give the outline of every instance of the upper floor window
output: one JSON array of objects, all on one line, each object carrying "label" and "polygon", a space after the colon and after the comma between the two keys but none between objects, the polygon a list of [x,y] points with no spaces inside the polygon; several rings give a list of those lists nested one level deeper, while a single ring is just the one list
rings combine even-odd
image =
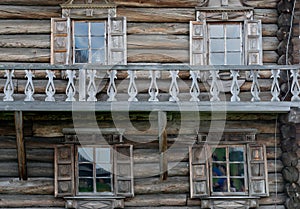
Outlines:
[{"label": "upper floor window", "polygon": [[106,22],[102,21],[103,22],[91,21],[73,21],[73,47],[73,62],[74,64],[79,63],[90,63],[103,64],[107,63],[106,56],[107,52],[106,47],[107,43],[106,34]]},{"label": "upper floor window", "polygon": [[234,7],[231,8],[228,1],[222,1],[222,5],[219,5],[221,1],[209,1],[208,6],[206,7],[197,7],[196,16],[196,21],[190,21],[190,64],[193,65],[262,65],[262,37],[261,20],[253,20],[253,13],[252,8],[237,6],[241,3],[237,2]]},{"label": "upper floor window", "polygon": [[127,51],[126,28],[126,17],[116,17],[116,6],[109,4],[96,4],[89,0],[87,4],[74,5],[72,0],[62,6],[62,18],[51,18],[51,64],[99,64],[104,65],[127,64]]}]

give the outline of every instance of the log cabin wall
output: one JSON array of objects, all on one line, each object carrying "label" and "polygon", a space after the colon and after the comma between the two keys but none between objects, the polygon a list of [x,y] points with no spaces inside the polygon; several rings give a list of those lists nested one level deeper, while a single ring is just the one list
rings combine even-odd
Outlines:
[{"label": "log cabin wall", "polygon": [[[161,209],[171,208],[180,209],[200,209],[200,200],[189,198],[189,189],[188,144],[194,143],[196,136],[193,126],[194,122],[190,120],[189,114],[167,113],[167,128],[169,148],[168,159],[169,170],[167,180],[161,181],[159,175],[159,157],[157,129],[151,128],[149,120],[155,119],[154,114],[143,113],[119,114],[103,113],[97,113],[96,117],[99,127],[103,128],[114,127],[126,128],[125,135],[125,141],[134,145],[134,183],[135,197],[125,200],[125,209],[138,209],[142,208]],[[9,207],[16,208],[34,208],[38,207],[58,209],[64,207],[64,201],[59,198],[54,198],[54,168],[53,149],[54,145],[60,143],[63,139],[62,128],[74,127],[71,113],[24,113],[24,130],[27,159],[28,181],[18,181],[18,174],[15,135],[13,122],[13,113],[1,114],[1,123],[8,124],[1,131],[1,138],[0,143],[1,151],[0,190],[0,207],[5,208]],[[247,129],[252,128],[257,129],[256,143],[267,145],[267,153],[269,184],[270,196],[259,199],[260,209],[271,209],[275,207],[283,209],[286,196],[281,171],[283,167],[281,159],[280,130],[276,127],[278,115],[274,114],[226,114],[211,115],[202,113],[200,117],[200,128],[209,127],[213,124],[225,124],[225,128]],[[86,114],[77,114],[81,121],[76,121],[83,126],[94,123]]]},{"label": "log cabin wall", "polygon": [[[0,122],[0,145],[1,164],[0,175],[0,208],[36,208],[40,207],[56,209],[64,208],[64,201],[58,198],[54,198],[54,171],[53,146],[61,141],[63,137],[61,130],[66,127],[73,127],[71,115],[58,113],[43,113],[39,114],[25,113],[24,126],[28,173],[29,181],[18,181],[18,172],[15,130],[13,119],[13,113],[1,113]],[[114,0],[119,5],[117,10],[119,16],[126,16],[128,21],[128,63],[189,63],[189,20],[195,20],[195,7],[198,1],[192,0],[157,0],[142,1],[130,0],[126,1]],[[131,209],[145,208],[182,209],[199,209],[200,200],[193,200],[189,198],[189,175],[187,151],[187,146],[183,150],[177,149],[170,157],[170,164],[179,158],[183,160],[170,170],[168,180],[161,182],[157,176],[148,175],[151,170],[157,173],[159,166],[157,137],[153,132],[147,133],[149,126],[148,115],[141,114],[137,116],[131,115],[131,121],[138,130],[128,129],[127,138],[151,143],[134,143],[135,198],[126,200],[125,207]],[[65,0],[1,0],[0,5],[0,62],[11,62],[50,63],[50,17],[61,17],[60,5]],[[282,169],[280,141],[275,142],[276,115],[234,114],[229,114],[226,119],[227,128],[258,128],[257,142],[267,144],[269,177],[270,197],[262,198],[260,202],[260,209],[271,209],[276,205],[278,209],[283,209],[286,197],[281,171]],[[277,51],[279,43],[277,37],[278,25],[277,0],[258,1],[245,1],[256,8],[254,13],[255,19],[262,19],[263,27],[263,55],[264,64],[276,64],[279,57]],[[181,122],[178,114],[168,114],[168,139],[173,140],[177,133],[176,129]],[[100,127],[113,127],[110,113],[96,115]],[[24,74],[15,74],[18,79],[15,91],[23,94],[25,85]],[[43,80],[45,73],[39,72],[35,77],[40,79],[40,91],[37,84],[36,92],[41,92],[47,82]],[[57,93],[63,98],[64,88],[59,89],[60,83],[66,83],[57,71]],[[193,141],[195,136],[189,134],[195,131],[191,129],[179,138],[183,141]],[[270,90],[271,83],[267,81],[270,75],[262,75],[261,79],[265,79],[265,84],[261,86]],[[211,116],[205,114],[200,117],[204,124],[210,124]],[[245,82],[241,88],[248,91],[251,87],[251,82]],[[5,75],[0,71],[0,79]],[[118,75],[121,80],[124,75]],[[180,75],[184,78],[188,75]],[[270,95],[264,97],[270,99]],[[123,121],[122,125],[127,126]]]}]

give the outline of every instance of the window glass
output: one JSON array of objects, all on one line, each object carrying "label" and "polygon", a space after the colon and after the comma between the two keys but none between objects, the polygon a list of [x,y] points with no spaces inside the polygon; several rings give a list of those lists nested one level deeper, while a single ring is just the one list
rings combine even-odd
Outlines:
[{"label": "window glass", "polygon": [[224,60],[225,54],[223,53],[210,53],[210,64],[215,65],[223,65],[225,64]]},{"label": "window glass", "polygon": [[85,22],[75,22],[74,25],[74,30],[75,36],[88,36],[88,24]]},{"label": "window glass", "polygon": [[220,38],[224,37],[224,30],[223,25],[220,25],[212,24],[210,25],[209,26],[209,34],[211,38]]},{"label": "window glass", "polygon": [[112,192],[112,164],[111,149],[108,147],[82,147],[78,149],[78,192],[84,194],[89,193]]}]

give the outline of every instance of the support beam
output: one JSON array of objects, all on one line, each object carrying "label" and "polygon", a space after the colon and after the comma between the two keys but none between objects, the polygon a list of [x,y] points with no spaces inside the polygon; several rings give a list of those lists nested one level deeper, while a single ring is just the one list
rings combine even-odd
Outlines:
[{"label": "support beam", "polygon": [[27,180],[27,174],[26,155],[25,144],[24,140],[23,129],[23,116],[22,111],[16,111],[15,114],[15,120],[16,138],[17,147],[18,161],[18,165],[19,179],[22,180]]},{"label": "support beam", "polygon": [[167,117],[165,112],[159,111],[158,114],[158,132],[159,144],[160,162],[160,179],[162,180],[166,180],[168,175],[168,165],[167,154],[166,152],[168,148],[167,145],[167,133],[166,129],[167,121]]}]

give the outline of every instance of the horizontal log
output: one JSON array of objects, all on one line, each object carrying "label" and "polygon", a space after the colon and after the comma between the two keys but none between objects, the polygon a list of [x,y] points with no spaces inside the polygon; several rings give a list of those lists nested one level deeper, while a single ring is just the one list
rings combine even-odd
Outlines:
[{"label": "horizontal log", "polygon": [[143,179],[139,179],[134,182],[134,190],[136,195],[145,194],[169,193],[180,194],[189,193],[189,181],[188,177],[171,177],[164,181],[162,181],[158,178],[147,178],[147,180]]},{"label": "horizontal log", "polygon": [[0,177],[16,178],[19,177],[18,170],[18,165],[17,161],[15,162],[8,162],[10,163],[4,162],[0,162],[1,169],[0,170]]},{"label": "horizontal log", "polygon": [[49,163],[44,163],[46,162],[40,163],[32,162],[28,161],[27,164],[27,168],[28,176],[29,178],[38,177],[43,177],[54,178],[54,164],[53,162]]},{"label": "horizontal log", "polygon": [[[19,20],[13,19],[15,20],[0,20],[0,34],[5,34],[3,35],[12,34],[50,34],[51,26],[50,20]],[[37,0],[41,3],[42,1]]]},{"label": "horizontal log", "polygon": [[189,0],[162,0],[158,1],[154,0],[141,1],[137,0],[130,0],[126,1],[122,0],[114,0],[110,1],[113,2],[120,6],[137,7],[193,7],[193,8],[197,6],[198,2],[197,1]]},{"label": "horizontal log", "polygon": [[21,181],[18,179],[14,179],[4,180],[0,179],[0,194],[4,194],[21,195],[19,194],[33,195],[37,194],[42,195],[50,195],[54,194],[54,180],[49,178],[35,178],[33,179],[29,179],[26,181]]},{"label": "horizontal log", "polygon": [[[268,197],[263,197],[259,199],[259,203],[260,207],[263,205],[272,205],[276,204],[277,205],[281,205],[285,203],[287,197],[286,194],[282,193],[273,193]],[[273,208],[275,207],[273,206],[272,206]]]},{"label": "horizontal log", "polygon": [[65,2],[65,0],[46,0],[42,1],[38,0],[2,0],[1,3],[1,4],[6,5],[25,5],[42,6],[57,6]]},{"label": "horizontal log", "polygon": [[255,9],[254,12],[254,19],[262,20],[262,23],[265,24],[273,24],[277,23],[278,15],[277,9],[273,8],[275,9]]},{"label": "horizontal log", "polygon": [[262,47],[264,51],[275,51],[277,49],[279,42],[277,38],[278,37],[263,37],[262,40],[263,45],[262,46],[264,47]]},{"label": "horizontal log", "polygon": [[50,49],[29,48],[0,48],[0,61],[3,62],[33,62],[37,63],[40,62],[49,63],[50,61]]},{"label": "horizontal log", "polygon": [[55,198],[54,195],[0,195],[0,199],[1,199],[0,203],[0,207],[8,208],[15,207],[21,207],[19,208],[28,207],[62,207],[65,205],[65,201],[63,199]]},{"label": "horizontal log", "polygon": [[254,0],[256,1],[250,0],[244,0],[243,3],[248,6],[256,8],[276,8],[277,6],[278,0]]},{"label": "horizontal log", "polygon": [[48,19],[52,17],[61,17],[61,10],[59,6],[46,7],[44,6],[17,6],[5,5],[1,5],[0,10],[0,19]]},{"label": "horizontal log", "polygon": [[[4,162],[8,163],[12,161],[13,162],[17,162],[17,151],[16,149],[2,148],[5,146],[2,146],[1,150],[0,148],[0,162]],[[16,147],[16,142],[14,143],[15,147]]]},{"label": "horizontal log", "polygon": [[185,206],[187,197],[186,194],[179,194],[175,195],[169,194],[153,194],[149,195],[140,195],[126,201],[125,202],[125,207],[133,207],[146,206],[147,204],[147,207],[160,206]]},{"label": "horizontal log", "polygon": [[272,36],[276,37],[278,29],[278,25],[276,24],[262,24],[262,33],[263,37],[268,36]]},{"label": "horizontal log", "polygon": [[45,49],[50,48],[50,36],[48,35],[0,35],[0,47],[3,48],[47,48]]},{"label": "horizontal log", "polygon": [[173,206],[169,207],[126,207],[126,209],[199,209],[199,206],[183,206],[179,207],[181,206],[175,207],[177,206]]},{"label": "horizontal log", "polygon": [[136,23],[128,22],[127,25],[127,32],[129,35],[132,34],[139,34],[156,35],[160,35],[158,34],[165,35],[165,34],[172,35],[188,35],[189,33],[189,24],[187,23]]}]

